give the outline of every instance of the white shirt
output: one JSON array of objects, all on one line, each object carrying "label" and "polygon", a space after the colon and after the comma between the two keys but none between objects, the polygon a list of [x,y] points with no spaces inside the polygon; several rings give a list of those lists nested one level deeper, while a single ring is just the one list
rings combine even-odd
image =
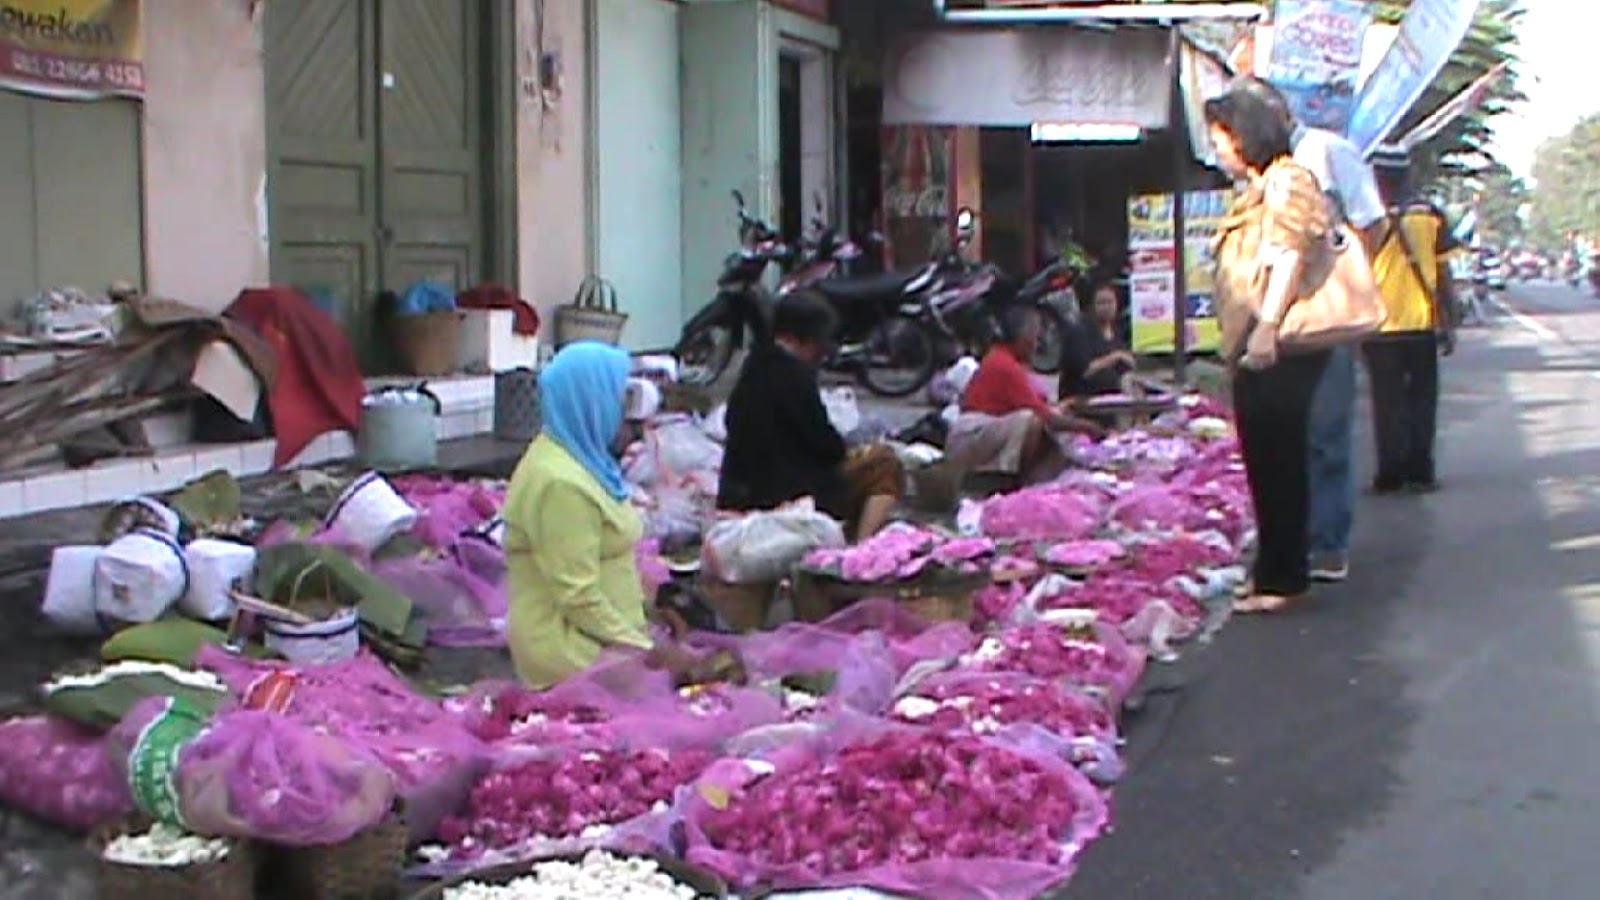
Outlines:
[{"label": "white shirt", "polygon": [[1345,220],[1356,229],[1363,230],[1384,219],[1387,212],[1371,169],[1356,146],[1345,138],[1331,131],[1301,127],[1295,131],[1293,160],[1317,177],[1319,183],[1339,204]]}]

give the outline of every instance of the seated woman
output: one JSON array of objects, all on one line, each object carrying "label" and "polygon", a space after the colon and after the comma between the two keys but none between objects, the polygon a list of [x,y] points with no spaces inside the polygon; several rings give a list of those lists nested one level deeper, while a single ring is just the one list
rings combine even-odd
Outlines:
[{"label": "seated woman", "polygon": [[753,348],[728,401],[726,446],[719,488],[718,508],[735,511],[767,510],[806,496],[814,498],[819,508],[846,524],[858,540],[871,536],[885,525],[903,489],[904,472],[892,449],[881,445],[851,450],[829,420],[819,389],[817,365],[825,357],[837,317],[824,298],[803,290],[780,299],[774,312],[773,339]]},{"label": "seated woman", "polygon": [[1051,405],[1037,388],[1023,360],[1033,359],[1041,324],[1037,309],[1021,305],[1007,308],[1001,318],[1002,340],[990,349],[962,395],[960,413],[951,427],[947,442],[947,456],[955,465],[972,472],[1020,476],[1024,483],[1045,480],[1059,473],[1065,461],[1052,434],[1061,432],[1104,433],[1098,424],[1075,417],[1063,406]]},{"label": "seated woman", "polygon": [[1065,400],[1117,393],[1122,389],[1123,378],[1134,370],[1135,358],[1126,348],[1120,333],[1120,303],[1114,285],[1102,282],[1094,291],[1090,319],[1076,322],[1066,335],[1060,379],[1060,397]]},{"label": "seated woman", "polygon": [[631,504],[615,449],[622,431],[630,359],[622,349],[590,341],[568,345],[538,374],[542,432],[529,447],[510,480],[504,507],[509,593],[508,643],[519,678],[534,688],[547,688],[590,666],[606,648],[651,649],[655,662],[675,672],[689,672],[697,660],[676,646],[653,647],[649,629],[647,603],[634,555],[643,527]]}]

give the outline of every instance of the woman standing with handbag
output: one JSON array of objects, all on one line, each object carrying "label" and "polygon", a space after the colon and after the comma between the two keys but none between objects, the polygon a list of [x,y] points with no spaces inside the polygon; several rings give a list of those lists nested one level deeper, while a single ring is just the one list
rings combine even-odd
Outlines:
[{"label": "woman standing with handbag", "polygon": [[1329,241],[1332,225],[1322,191],[1312,173],[1292,162],[1292,131],[1272,102],[1246,86],[1206,102],[1205,115],[1221,166],[1244,185],[1217,237],[1217,298],[1222,358],[1233,376],[1233,405],[1257,520],[1258,546],[1250,592],[1234,608],[1245,613],[1278,612],[1305,594],[1310,586],[1308,556],[1308,423],[1313,396],[1330,354],[1326,349],[1286,354],[1280,343],[1280,330],[1290,306],[1301,296],[1303,273]]}]

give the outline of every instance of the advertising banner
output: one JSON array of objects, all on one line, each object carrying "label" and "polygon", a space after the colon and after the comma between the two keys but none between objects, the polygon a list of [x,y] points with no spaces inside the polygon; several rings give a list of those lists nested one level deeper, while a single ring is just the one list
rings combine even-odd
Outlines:
[{"label": "advertising banner", "polygon": [[1385,141],[1443,68],[1467,33],[1480,0],[1414,0],[1401,23],[1399,35],[1356,100],[1347,134],[1348,138],[1369,157]]},{"label": "advertising banner", "polygon": [[113,96],[140,98],[144,95],[144,83],[141,0],[0,0],[0,88],[62,99],[92,99]]},{"label": "advertising banner", "polygon": [[1372,22],[1369,4],[1356,0],[1276,0],[1274,30],[1266,77],[1284,93],[1300,122],[1308,126],[1342,133],[1348,124],[1355,99],[1367,26]]},{"label": "advertising banner", "polygon": [[884,229],[893,258],[887,262],[894,268],[918,265],[926,261],[950,230],[954,201],[954,175],[953,160],[956,129],[947,127],[887,126],[882,131],[881,177]]},{"label": "advertising banner", "polygon": [[[1176,347],[1176,306],[1178,299],[1175,274],[1173,197],[1169,194],[1134,195],[1129,201],[1130,282],[1129,286],[1132,350],[1138,354],[1172,353]],[[1215,264],[1210,245],[1232,202],[1232,193],[1226,190],[1189,192],[1185,199],[1185,288],[1182,293],[1187,313],[1187,347],[1190,352],[1213,352],[1218,348],[1220,335],[1215,313]]]}]

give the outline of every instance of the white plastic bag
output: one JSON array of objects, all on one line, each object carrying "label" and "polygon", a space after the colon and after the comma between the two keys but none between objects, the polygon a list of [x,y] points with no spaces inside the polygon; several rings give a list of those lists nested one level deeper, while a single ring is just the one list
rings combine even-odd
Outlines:
[{"label": "white plastic bag", "polygon": [[854,390],[848,386],[822,389],[821,395],[830,423],[841,436],[848,436],[857,430],[861,423],[861,415]]},{"label": "white plastic bag", "polygon": [[775,510],[755,513],[719,522],[710,529],[704,541],[702,555],[707,573],[727,583],[738,584],[777,582],[811,550],[824,547],[842,547],[846,543],[841,524],[817,510],[809,498]]},{"label": "white plastic bag", "polygon": [[723,448],[711,438],[688,416],[661,417],[647,427],[638,446],[630,448],[624,470],[629,482],[652,490],[664,484],[676,485],[697,474],[711,473],[713,482],[722,465]]},{"label": "white plastic bag", "polygon": [[103,548],[99,546],[60,546],[54,549],[41,612],[49,622],[66,633],[77,635],[94,635],[102,632],[95,601],[95,570]]},{"label": "white plastic bag", "polygon": [[184,549],[190,572],[189,588],[179,603],[179,608],[188,615],[202,621],[217,621],[231,616],[234,606],[232,592],[238,582],[248,582],[255,569],[256,550],[252,547],[234,542],[198,538]]},{"label": "white plastic bag", "polygon": [[190,574],[182,550],[173,538],[163,533],[141,529],[120,538],[107,547],[97,560],[94,585],[95,607],[100,615],[113,620],[130,623],[148,623],[161,617],[187,592]]}]

